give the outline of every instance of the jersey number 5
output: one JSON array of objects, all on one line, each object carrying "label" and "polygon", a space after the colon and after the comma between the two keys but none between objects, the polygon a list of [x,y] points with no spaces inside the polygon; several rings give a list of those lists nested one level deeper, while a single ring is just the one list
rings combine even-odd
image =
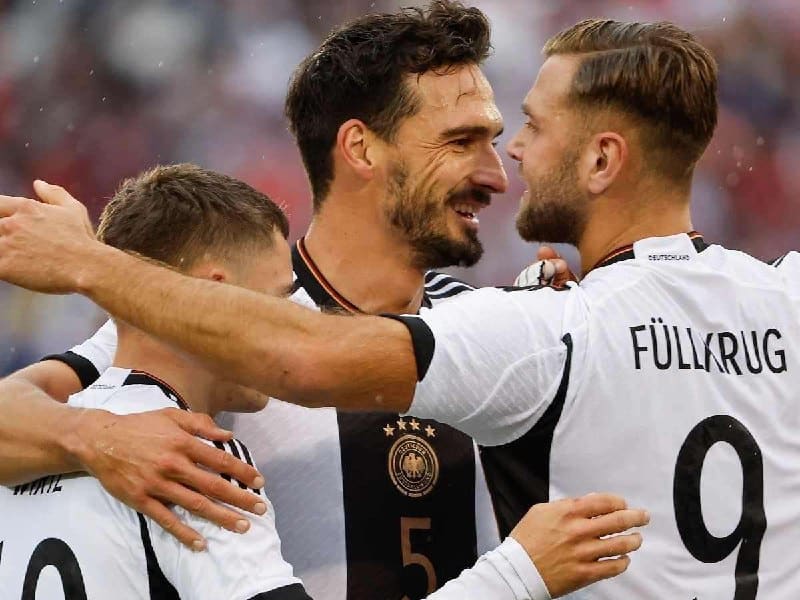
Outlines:
[{"label": "jersey number 5", "polygon": [[[735,570],[736,586],[734,600],[755,600],[758,588],[758,574],[761,543],[766,527],[763,486],[763,463],[760,448],[750,432],[739,420],[726,415],[717,415],[705,419],[692,429],[679,451],[674,477],[673,496],[676,519],[679,533],[686,548],[696,559],[705,563],[720,562],[732,553],[735,548],[740,545]],[[726,442],[734,448],[741,462],[743,473],[742,514],[736,528],[726,537],[718,538],[708,531],[702,516],[700,489],[701,474],[705,458],[710,448],[718,442]]]},{"label": "jersey number 5", "polygon": [[70,600],[88,600],[80,567],[74,553],[64,541],[54,538],[48,538],[39,543],[32,554],[25,575],[21,600],[35,600],[37,587],[42,570],[48,566],[53,566],[59,573],[64,591],[64,597]]},{"label": "jersey number 5", "polygon": [[[429,558],[422,554],[411,551],[411,530],[431,530],[431,518],[423,518],[401,517],[401,548],[404,568],[410,565],[417,565],[423,568],[426,575],[427,585],[427,594],[432,593],[436,588],[436,576],[434,567]],[[404,596],[402,600],[409,600],[409,596]]]}]

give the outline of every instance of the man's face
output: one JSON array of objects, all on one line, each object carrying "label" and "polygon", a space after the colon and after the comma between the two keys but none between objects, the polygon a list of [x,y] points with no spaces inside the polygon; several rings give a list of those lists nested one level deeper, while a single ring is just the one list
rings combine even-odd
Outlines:
[{"label": "man's face", "polygon": [[[293,275],[289,245],[278,231],[273,231],[272,236],[272,244],[249,248],[242,260],[229,263],[229,271],[231,278],[225,282],[260,293],[278,297],[289,297],[293,288]],[[231,394],[224,398],[219,398],[226,403],[219,409],[234,412],[255,412],[263,409],[269,399],[266,395],[253,392],[245,394],[241,393]]]},{"label": "man's face", "polygon": [[388,194],[384,211],[389,224],[411,246],[415,267],[434,268],[455,265],[469,266],[477,262],[483,251],[478,235],[478,213],[491,202],[491,194],[506,191],[507,179],[493,142],[502,130],[502,118],[494,102],[492,89],[479,68],[473,65],[455,68],[442,74],[432,72],[407,77],[406,83],[419,102],[420,108],[417,113],[403,121],[388,149],[389,162],[386,174]]},{"label": "man's face", "polygon": [[578,62],[576,58],[556,55],[548,58],[543,65],[533,86],[525,98],[522,109],[528,121],[507,145],[508,154],[519,163],[519,171],[526,185],[521,201],[516,223],[519,234],[526,241],[562,242],[577,245],[583,233],[588,216],[588,192],[581,186],[578,168],[584,135],[582,121],[568,102],[568,93]]}]

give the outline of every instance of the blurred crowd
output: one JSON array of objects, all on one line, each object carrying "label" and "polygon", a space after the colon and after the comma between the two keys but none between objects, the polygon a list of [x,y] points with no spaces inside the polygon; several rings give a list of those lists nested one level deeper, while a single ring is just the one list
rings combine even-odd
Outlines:
[{"label": "blurred crowd", "polygon": [[[365,12],[391,10],[414,2],[391,0],[263,0],[173,0],[169,2],[110,0],[0,0],[0,194],[29,195],[34,177],[65,185],[96,217],[120,180],[154,164],[189,161],[242,178],[284,205],[291,218],[293,238],[301,234],[310,216],[309,192],[299,156],[286,129],[281,105],[292,68],[338,23]],[[800,223],[800,67],[800,4],[795,0],[651,0],[635,2],[608,0],[473,0],[492,19],[495,52],[485,68],[507,123],[501,147],[522,121],[518,108],[541,61],[539,50],[548,36],[584,17],[606,16],[626,20],[671,20],[693,31],[712,49],[720,64],[720,119],[718,132],[695,175],[695,226],[710,239],[767,259],[799,246]],[[32,295],[0,283],[0,374],[81,341],[106,317],[82,298]],[[512,220],[521,190],[512,164],[506,161],[512,186],[481,218],[486,255],[478,266],[457,274],[475,284],[505,284],[536,252],[515,237]]]}]

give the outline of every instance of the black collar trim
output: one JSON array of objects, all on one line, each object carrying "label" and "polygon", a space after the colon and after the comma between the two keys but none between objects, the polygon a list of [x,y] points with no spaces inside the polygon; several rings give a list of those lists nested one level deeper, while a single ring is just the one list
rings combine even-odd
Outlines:
[{"label": "black collar trim", "polygon": [[180,395],[170,386],[165,382],[150,374],[142,371],[132,370],[121,385],[151,385],[159,387],[165,395],[173,401],[183,410],[189,411],[190,408]]},{"label": "black collar trim", "polygon": [[[608,254],[586,273],[602,267],[605,267],[615,263],[635,258],[633,244],[631,244],[617,249]],[[709,246],[704,240],[701,234],[695,230],[687,233],[698,253],[703,251]]]}]

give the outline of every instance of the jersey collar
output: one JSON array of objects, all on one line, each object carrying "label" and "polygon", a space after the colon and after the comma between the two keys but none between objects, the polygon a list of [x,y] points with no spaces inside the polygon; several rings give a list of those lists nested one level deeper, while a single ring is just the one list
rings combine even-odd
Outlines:
[{"label": "jersey collar", "polygon": [[[584,276],[590,272],[596,269],[608,266],[615,263],[636,258],[636,251],[635,246],[641,242],[635,244],[630,244],[619,248],[609,253],[584,274]],[[695,249],[699,253],[706,249],[708,245],[704,240],[701,234],[696,231],[691,231],[686,233]]]},{"label": "jersey collar", "polygon": [[129,385],[150,385],[158,387],[165,395],[177,404],[180,409],[188,411],[191,410],[179,393],[172,388],[169,384],[151,374],[141,371],[135,370],[131,370],[129,374],[122,383],[122,386]]},{"label": "jersey collar", "polygon": [[[323,309],[334,310],[343,310],[356,314],[365,314],[360,308],[348,300],[327,280],[309,254],[305,245],[304,238],[300,238],[292,248],[292,259],[293,267],[299,286],[304,288],[316,305]],[[433,304],[425,291],[423,291],[422,307],[430,308]]]}]

